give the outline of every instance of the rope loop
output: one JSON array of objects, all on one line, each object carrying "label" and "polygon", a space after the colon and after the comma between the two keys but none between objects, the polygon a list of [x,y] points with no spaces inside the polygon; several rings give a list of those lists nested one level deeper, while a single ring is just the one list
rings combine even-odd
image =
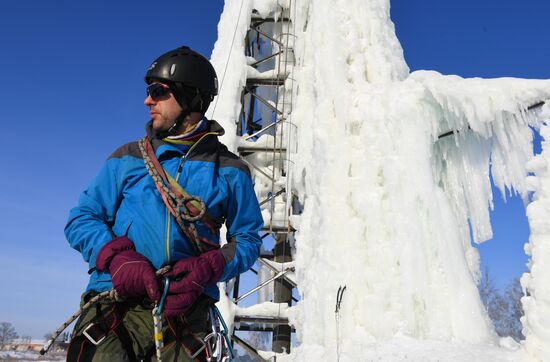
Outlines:
[{"label": "rope loop", "polygon": [[[183,220],[190,222],[194,222],[201,219],[204,215],[206,211],[206,206],[204,202],[200,197],[191,195],[185,195],[182,197],[177,199],[177,211],[181,213]],[[192,217],[186,204],[192,201],[198,202],[199,206],[197,209],[200,212],[196,215]]]}]

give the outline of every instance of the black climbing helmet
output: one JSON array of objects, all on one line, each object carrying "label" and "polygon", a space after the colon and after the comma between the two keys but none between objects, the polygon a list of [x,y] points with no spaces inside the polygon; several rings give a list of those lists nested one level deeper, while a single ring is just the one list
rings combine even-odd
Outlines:
[{"label": "black climbing helmet", "polygon": [[197,111],[205,113],[210,103],[218,93],[218,79],[214,68],[208,59],[199,53],[186,46],[183,46],[166,53],[157,58],[148,69],[145,78],[145,82],[149,84],[156,80],[162,81],[169,85],[179,104],[184,108],[188,107],[192,111]]}]

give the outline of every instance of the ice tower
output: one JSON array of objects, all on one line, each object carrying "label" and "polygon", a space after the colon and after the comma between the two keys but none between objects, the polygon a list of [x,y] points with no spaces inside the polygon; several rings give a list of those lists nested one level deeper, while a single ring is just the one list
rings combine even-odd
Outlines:
[{"label": "ice tower", "polygon": [[[550,81],[511,79],[465,79],[429,71],[409,72],[390,17],[390,0],[226,0],[212,57],[220,80],[220,93],[208,115],[223,124],[226,130],[224,142],[247,161],[254,173],[256,190],[264,212],[266,248],[254,272],[258,274],[258,287],[246,286],[245,277],[224,286],[227,296],[219,305],[234,328],[233,340],[256,357],[269,358],[270,354],[245,339],[252,337],[261,342],[260,331],[273,332],[272,351],[292,353],[278,358],[303,361],[367,360],[394,341],[417,348],[436,343],[465,346],[496,346],[500,344],[478,296],[479,262],[476,249],[471,246],[470,229],[476,243],[492,238],[489,214],[492,198],[490,175],[501,192],[514,191],[528,201],[528,192],[535,191],[536,206],[528,208],[531,227],[537,233],[530,238],[531,272],[521,280],[529,295],[523,300],[526,311],[524,330],[527,338],[521,353],[535,361],[550,357],[550,308],[550,253],[546,185],[547,162],[545,153],[532,161],[532,127],[539,129],[550,114],[542,105],[550,96]],[[296,331],[297,348],[290,350],[291,332]],[[256,298],[258,302],[243,308],[245,298]],[[390,352],[397,360],[407,352]]]}]

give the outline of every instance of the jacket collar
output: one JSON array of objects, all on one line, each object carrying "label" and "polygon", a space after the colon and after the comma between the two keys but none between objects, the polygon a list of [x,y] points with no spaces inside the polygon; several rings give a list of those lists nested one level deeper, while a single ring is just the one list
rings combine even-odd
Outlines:
[{"label": "jacket collar", "polygon": [[[161,135],[152,128],[152,120],[146,124],[146,133],[150,140],[156,155],[160,159],[163,154],[175,152],[179,155],[181,155],[182,151],[176,147],[167,142],[162,139],[163,135]],[[217,121],[213,120],[208,120],[207,127],[207,131],[210,132],[216,133],[216,135],[207,135],[206,137],[197,148],[196,151],[200,151],[210,147],[215,143],[219,143],[217,137],[222,135],[226,132],[221,125]]]},{"label": "jacket collar", "polygon": [[[217,121],[213,120],[208,120],[207,127],[208,132],[213,132],[218,133],[218,136],[222,136],[225,132],[223,128]],[[148,135],[151,140],[162,140],[165,136],[160,134],[152,128],[152,120],[151,120],[145,125],[146,130],[146,134]]]}]

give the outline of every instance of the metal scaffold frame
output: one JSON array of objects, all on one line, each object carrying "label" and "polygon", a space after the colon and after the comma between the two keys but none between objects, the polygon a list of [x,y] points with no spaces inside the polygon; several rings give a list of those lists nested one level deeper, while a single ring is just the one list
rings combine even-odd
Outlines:
[{"label": "metal scaffold frame", "polygon": [[[295,147],[293,136],[295,126],[291,121],[293,86],[292,72],[294,65],[294,48],[295,36],[291,16],[292,0],[288,9],[280,7],[276,13],[262,19],[255,10],[250,15],[250,26],[245,39],[245,54],[250,60],[249,66],[257,70],[256,75],[248,77],[241,93],[241,111],[237,126],[237,135],[242,137],[241,145],[238,149],[239,154],[249,165],[255,175],[256,183],[263,186],[256,190],[262,209],[269,210],[269,218],[262,230],[262,239],[269,240],[275,244],[271,251],[263,251],[257,265],[271,276],[263,279],[258,278],[258,285],[244,293],[240,292],[241,278],[237,277],[231,285],[233,302],[238,305],[242,300],[268,287],[273,288],[272,297],[270,301],[279,305],[278,315],[249,315],[237,314],[234,319],[233,341],[256,358],[263,359],[255,347],[237,335],[237,332],[272,332],[272,352],[289,353],[291,348],[291,338],[294,328],[282,313],[281,306],[285,304],[289,306],[298,301],[294,294],[297,285],[292,277],[294,270],[291,251],[294,240],[294,230],[289,221],[290,215],[298,213],[297,202],[290,185],[291,152]],[[259,274],[260,270],[252,268],[251,273]]]}]

